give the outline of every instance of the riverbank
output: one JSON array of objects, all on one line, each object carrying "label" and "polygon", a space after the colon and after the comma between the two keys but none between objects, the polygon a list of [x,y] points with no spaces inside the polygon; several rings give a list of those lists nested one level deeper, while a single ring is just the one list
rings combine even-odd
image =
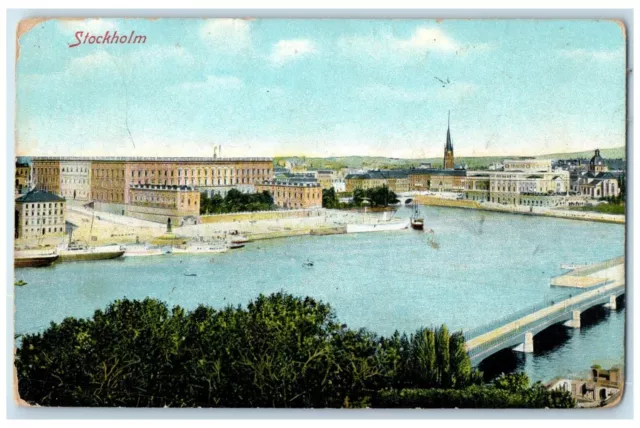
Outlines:
[{"label": "riverbank", "polygon": [[574,220],[589,221],[621,224],[625,224],[625,215],[618,215],[606,214],[590,211],[576,211],[565,209],[553,209],[551,208],[505,205],[487,202],[481,202],[462,199],[448,199],[430,196],[418,195],[414,197],[415,202],[422,205],[454,208],[473,209],[487,211],[500,212],[514,214],[553,217]]},{"label": "riverbank", "polygon": [[[189,239],[202,240],[217,238],[236,231],[252,240],[257,240],[312,235],[325,235],[345,233],[346,223],[367,223],[371,215],[378,216],[383,213],[365,213],[358,210],[333,210],[318,208],[320,209],[245,213],[204,217],[202,223],[172,228],[175,235]],[[91,210],[80,207],[70,206],[67,212],[67,221],[73,224],[73,239],[87,242],[93,245],[143,243],[149,243],[166,232],[166,225],[129,217]],[[419,205],[469,209],[516,214],[542,216],[586,221],[625,224],[625,216],[605,214],[594,212],[512,206],[466,200],[448,199],[432,196],[419,195],[414,198]],[[16,240],[16,248],[32,248],[57,245],[68,239],[68,235],[59,235],[31,241]]]},{"label": "riverbank", "polygon": [[[346,223],[364,222],[365,214],[359,212],[319,209],[312,210],[301,210],[248,213],[239,213],[234,215],[208,216],[206,223],[174,227],[172,231],[175,235],[190,240],[203,240],[216,239],[234,232],[245,235],[250,241],[308,235],[329,235],[346,233]],[[166,225],[124,216],[90,210],[80,207],[70,206],[67,212],[67,221],[73,225],[72,239],[87,242],[91,245],[150,243],[166,233]],[[68,235],[61,235],[35,240],[16,240],[16,248],[32,248],[49,246],[53,247],[69,239]]]}]

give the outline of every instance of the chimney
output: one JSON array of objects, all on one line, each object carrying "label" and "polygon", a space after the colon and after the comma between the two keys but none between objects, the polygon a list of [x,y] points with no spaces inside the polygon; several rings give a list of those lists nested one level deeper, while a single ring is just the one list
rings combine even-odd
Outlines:
[{"label": "chimney", "polygon": [[222,157],[221,154],[221,145],[219,145],[218,150],[218,156],[221,157]]}]

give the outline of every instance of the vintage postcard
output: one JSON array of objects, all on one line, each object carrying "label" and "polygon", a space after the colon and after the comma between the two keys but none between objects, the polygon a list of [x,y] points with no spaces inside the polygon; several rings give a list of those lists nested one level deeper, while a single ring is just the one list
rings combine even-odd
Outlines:
[{"label": "vintage postcard", "polygon": [[626,44],[625,24],[614,20],[238,19],[39,19],[21,21],[16,31],[16,120],[14,204],[9,212],[14,221],[15,400],[23,406],[104,407],[317,408],[582,408],[615,406],[623,397],[625,380]]}]

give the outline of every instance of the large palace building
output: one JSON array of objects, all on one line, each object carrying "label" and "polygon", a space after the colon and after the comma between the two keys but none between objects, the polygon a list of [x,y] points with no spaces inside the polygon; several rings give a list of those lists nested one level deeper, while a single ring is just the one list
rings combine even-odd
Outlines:
[{"label": "large palace building", "polygon": [[200,192],[215,193],[224,193],[233,188],[243,191],[255,191],[255,185],[274,178],[273,163],[271,158],[178,157],[171,158],[149,157],[32,157],[32,181],[35,188],[52,192],[69,200],[92,201],[98,204],[101,209],[123,215],[136,201],[132,198],[133,189],[150,189],[145,186],[161,186],[165,189],[175,189],[187,186],[198,191],[198,200]]},{"label": "large palace building", "polygon": [[249,191],[256,184],[263,181],[273,179],[273,163],[271,158],[216,158],[194,157],[160,158],[152,157],[34,157],[32,172],[34,186],[39,189],[47,190],[70,199],[92,200],[98,202],[131,203],[129,191],[132,185],[151,185],[192,186],[204,190],[212,190],[223,191],[232,188],[243,188]]}]

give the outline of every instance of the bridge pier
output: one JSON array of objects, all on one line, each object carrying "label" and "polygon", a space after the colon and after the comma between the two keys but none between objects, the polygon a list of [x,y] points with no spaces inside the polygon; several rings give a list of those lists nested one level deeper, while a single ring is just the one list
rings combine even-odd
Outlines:
[{"label": "bridge pier", "polygon": [[514,351],[526,353],[533,353],[534,351],[533,338],[533,333],[531,332],[526,332],[525,335],[525,342],[513,348]]},{"label": "bridge pier", "polygon": [[572,328],[580,328],[581,326],[580,315],[581,315],[580,311],[575,310],[573,311],[572,312],[572,319],[564,323],[565,326]]},{"label": "bridge pier", "polygon": [[616,310],[617,308],[616,296],[615,295],[611,295],[609,299],[609,303],[605,304],[604,307],[609,309],[612,310]]}]

